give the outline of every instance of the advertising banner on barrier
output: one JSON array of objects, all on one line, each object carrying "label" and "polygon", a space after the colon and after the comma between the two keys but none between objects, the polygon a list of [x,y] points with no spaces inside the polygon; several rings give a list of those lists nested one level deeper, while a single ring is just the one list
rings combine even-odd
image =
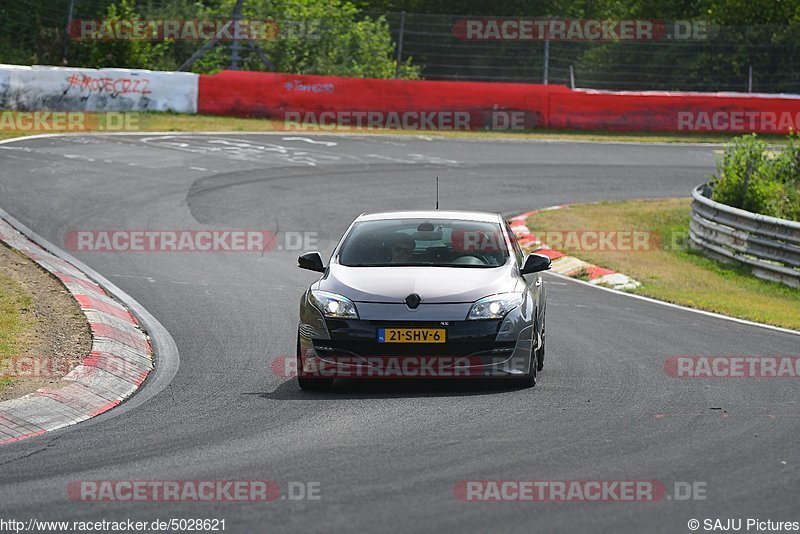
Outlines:
[{"label": "advertising banner on barrier", "polygon": [[42,110],[69,111],[169,111],[183,113],[196,113],[198,101],[198,75],[192,73],[121,69],[90,69],[34,66],[0,65],[0,109],[28,111]]}]

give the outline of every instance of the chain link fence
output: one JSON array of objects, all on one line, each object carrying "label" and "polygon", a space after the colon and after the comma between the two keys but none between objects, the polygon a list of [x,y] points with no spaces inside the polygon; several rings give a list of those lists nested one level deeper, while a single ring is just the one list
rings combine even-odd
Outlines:
[{"label": "chain link fence", "polygon": [[798,28],[783,26],[709,27],[703,38],[684,39],[620,40],[603,42],[570,40],[488,41],[458,39],[453,28],[467,18],[458,16],[391,13],[386,16],[400,49],[399,59],[409,59],[422,67],[422,78],[438,80],[469,80],[560,84],[585,88],[616,90],[746,91],[770,93],[800,93],[800,41],[796,37]]},{"label": "chain link fence", "polygon": [[[369,11],[360,13],[359,17],[384,18],[394,41],[394,57],[401,65],[409,61],[421,79],[561,84],[581,88],[616,90],[746,91],[765,93],[800,93],[800,42],[797,26],[712,27],[703,38],[593,41],[589,40],[543,39],[520,41],[496,40],[470,40],[458,37],[453,29],[466,18],[459,16]],[[9,63],[60,65],[87,61],[86,42],[69,41],[66,30],[69,19],[103,19],[113,0],[28,0],[0,5],[0,61]],[[273,70],[270,54],[257,43],[244,45],[234,40],[218,42],[206,50],[217,62],[203,61],[186,67],[197,72],[217,70],[220,66],[256,70]],[[130,0],[141,17],[152,19],[194,19],[223,14],[230,16],[231,1],[151,0]],[[114,65],[173,70],[185,64],[203,45],[202,41],[157,43],[141,61],[144,65]],[[324,31],[325,21],[280,21],[279,25],[313,23],[317,31]],[[254,16],[253,10],[247,11],[254,0],[244,0],[245,15]],[[312,70],[299,68],[297,73],[314,74]],[[256,13],[262,18],[270,18],[271,13]],[[298,46],[287,40],[285,47]],[[403,76],[406,72],[398,68],[397,74]]]}]

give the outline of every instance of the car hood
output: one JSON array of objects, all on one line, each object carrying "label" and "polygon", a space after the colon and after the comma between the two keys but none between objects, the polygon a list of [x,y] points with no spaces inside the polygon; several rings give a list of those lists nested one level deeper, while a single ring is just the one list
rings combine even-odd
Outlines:
[{"label": "car hood", "polygon": [[419,294],[424,304],[443,303],[460,303],[473,302],[483,297],[494,294],[518,290],[519,277],[515,275],[515,265],[511,263],[495,268],[419,267],[349,267],[332,263],[326,276],[319,281],[318,289],[346,296],[355,302],[403,303],[406,297],[413,293]]}]

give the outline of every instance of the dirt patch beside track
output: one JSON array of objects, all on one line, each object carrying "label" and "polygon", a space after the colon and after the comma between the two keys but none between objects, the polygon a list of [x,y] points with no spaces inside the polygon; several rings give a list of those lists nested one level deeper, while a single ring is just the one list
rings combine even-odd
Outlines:
[{"label": "dirt patch beside track", "polygon": [[0,379],[0,401],[19,397],[43,387],[58,387],[61,382],[60,378],[73,367],[79,364],[91,348],[91,336],[88,323],[78,304],[61,282],[29,259],[0,243],[0,299],[6,304],[0,312],[10,319],[13,314],[14,329],[6,332],[7,338],[0,348],[0,378],[9,370],[17,371],[19,375]]}]

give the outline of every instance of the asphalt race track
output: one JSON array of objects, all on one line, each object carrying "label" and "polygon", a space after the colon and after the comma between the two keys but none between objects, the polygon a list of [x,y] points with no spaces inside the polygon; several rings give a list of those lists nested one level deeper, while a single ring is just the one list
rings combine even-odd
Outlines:
[{"label": "asphalt race track", "polygon": [[[800,410],[795,379],[684,380],[667,377],[663,362],[674,355],[799,355],[800,337],[639,300],[548,275],[548,339],[545,369],[536,388],[519,391],[476,382],[457,384],[343,382],[328,393],[303,393],[293,380],[273,374],[271,361],[294,353],[299,297],[316,275],[296,268],[296,251],[276,250],[266,253],[72,253],[137,300],[171,332],[180,353],[180,367],[168,386],[140,405],[125,405],[89,422],[0,448],[0,518],[63,520],[225,518],[228,532],[351,531],[686,532],[689,518],[749,518],[797,521],[800,455]],[[263,229],[275,232],[316,232],[325,255],[354,217],[365,211],[434,207],[435,176],[441,179],[441,208],[488,210],[511,214],[562,203],[686,195],[714,169],[714,146],[499,141],[373,136],[151,134],[144,136],[90,136],[31,139],[0,145],[0,206],[41,236],[62,247],[67,231],[86,229]],[[274,480],[284,489],[290,481],[320,482],[320,501],[253,503],[74,502],[67,497],[67,484],[77,480]],[[705,482],[706,500],[643,502],[460,502],[452,492],[458,480],[644,480]]]}]

